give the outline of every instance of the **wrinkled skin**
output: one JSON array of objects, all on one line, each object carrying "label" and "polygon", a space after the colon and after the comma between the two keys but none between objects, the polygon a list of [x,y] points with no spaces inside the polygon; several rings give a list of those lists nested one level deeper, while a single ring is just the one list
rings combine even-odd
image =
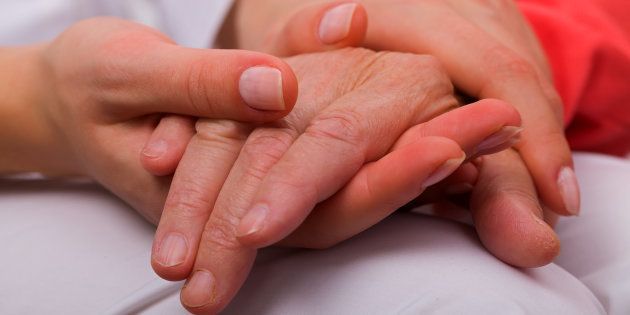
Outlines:
[{"label": "wrinkled skin", "polygon": [[[464,161],[464,152],[474,152],[477,145],[505,126],[517,126],[521,123],[517,112],[508,105],[498,101],[485,101],[433,118],[458,106],[451,83],[438,62],[433,57],[396,53],[376,53],[362,49],[351,49],[287,58],[300,82],[300,94],[294,110],[281,121],[254,127],[230,121],[201,119],[196,124],[196,130],[177,169],[156,235],[151,265],[162,277],[173,280],[191,277],[182,292],[182,302],[191,311],[197,313],[216,313],[226,306],[245,279],[256,253],[255,247],[270,245],[287,237],[305,220],[313,208],[313,220],[303,228],[329,232],[314,236],[293,235],[284,243],[319,248],[330,246],[371,226],[420,194],[426,187],[425,180],[448,161],[448,169],[441,179],[453,172]],[[333,223],[344,224],[343,218],[329,216],[335,213],[351,215],[371,207],[374,213],[342,229],[326,229]],[[265,224],[253,232],[248,223],[260,222],[246,218],[254,205],[266,206]],[[186,249],[174,251],[165,245],[167,237],[174,235],[184,242]],[[475,119],[479,124],[463,124],[468,119]],[[381,194],[381,188],[397,187]]]}]

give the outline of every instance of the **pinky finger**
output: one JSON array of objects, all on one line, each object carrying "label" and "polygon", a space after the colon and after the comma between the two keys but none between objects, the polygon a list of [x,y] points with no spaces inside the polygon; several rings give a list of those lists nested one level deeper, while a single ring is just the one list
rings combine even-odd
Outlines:
[{"label": "pinky finger", "polygon": [[140,159],[143,167],[152,174],[158,176],[170,175],[174,173],[182,157],[187,146],[195,132],[194,127],[195,119],[186,116],[172,115],[168,115],[163,117],[142,150]]},{"label": "pinky finger", "polygon": [[341,191],[326,201],[318,205],[302,225],[284,240],[279,243],[282,245],[315,248],[326,248],[357,234],[382,220],[399,208],[422,193],[429,186],[447,177],[458,168],[465,159],[465,155],[457,143],[449,139],[440,137],[426,137],[399,148],[377,161],[363,167]]}]

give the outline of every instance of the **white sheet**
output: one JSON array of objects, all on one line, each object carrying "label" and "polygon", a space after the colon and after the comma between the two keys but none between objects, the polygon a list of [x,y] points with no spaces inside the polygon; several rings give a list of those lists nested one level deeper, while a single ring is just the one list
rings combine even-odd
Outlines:
[{"label": "white sheet", "polygon": [[[630,183],[630,162],[598,155],[577,154],[577,172],[583,187],[583,214],[579,218],[561,221],[558,229],[563,243],[563,252],[556,264],[525,272],[504,265],[485,252],[469,229],[459,224],[418,216],[393,218],[373,230],[330,251],[269,251],[257,264],[252,276],[228,313],[239,314],[288,314],[355,313],[360,310],[375,314],[396,311],[440,310],[448,313],[460,311],[509,311],[542,314],[591,314],[601,312],[603,307],[612,314],[629,314],[630,278],[626,271],[630,269],[630,219],[628,187]],[[185,312],[179,305],[177,286],[158,279],[149,266],[149,256],[154,229],[130,209],[104,190],[93,184],[22,180],[1,180],[0,185],[0,237],[3,241],[0,274],[0,314],[25,313],[74,314],[110,312],[126,313],[146,306],[145,314],[175,314]]]}]

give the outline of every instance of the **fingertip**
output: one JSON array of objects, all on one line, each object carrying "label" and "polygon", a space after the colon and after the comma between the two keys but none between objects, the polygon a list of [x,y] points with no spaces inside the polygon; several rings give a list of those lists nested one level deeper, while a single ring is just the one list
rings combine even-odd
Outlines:
[{"label": "fingertip", "polygon": [[562,167],[557,177],[557,183],[564,205],[565,209],[569,214],[574,216],[578,216],[580,212],[580,191],[578,182],[577,177],[572,167],[566,166]]},{"label": "fingertip", "polygon": [[502,194],[483,204],[486,210],[473,211],[473,217],[480,239],[486,248],[499,259],[511,265],[526,268],[533,268],[543,266],[552,262],[559,253],[560,249],[560,241],[551,227],[531,211],[531,207],[537,207],[526,202],[517,201],[515,196],[510,197],[506,194]]},{"label": "fingertip", "polygon": [[368,16],[363,4],[351,1],[337,1],[331,3],[308,5],[295,12],[276,33],[271,35],[265,50],[275,55],[288,56],[337,49],[347,47],[356,47],[362,44],[367,33]]},{"label": "fingertip", "polygon": [[223,302],[223,299],[220,299],[218,278],[210,271],[206,269],[198,269],[193,272],[182,288],[180,295],[180,302],[191,314],[218,314],[227,306],[227,302]]},{"label": "fingertip", "polygon": [[284,116],[292,111],[297,101],[299,91],[299,87],[298,80],[294,72],[290,66],[283,61],[281,61],[282,65],[281,69],[283,77],[283,100],[285,105],[283,110],[280,114]]},{"label": "fingertip", "polygon": [[182,233],[172,232],[155,238],[153,245],[151,256],[151,264],[152,268],[157,275],[166,280],[173,281],[179,281],[185,279],[189,276],[192,265],[191,259],[189,257],[189,251],[190,247],[186,238]]},{"label": "fingertip", "polygon": [[267,232],[265,228],[267,227],[266,220],[268,220],[270,210],[269,207],[263,204],[258,204],[249,209],[246,215],[241,220],[236,231],[236,237],[242,245],[254,248],[264,247],[267,242],[268,237],[266,236]]},{"label": "fingertip", "polygon": [[367,13],[363,5],[355,2],[347,2],[345,3],[338,3],[328,4],[322,11],[321,16],[317,19],[319,20],[318,31],[318,38],[322,45],[327,46],[333,46],[336,48],[358,46],[363,42],[367,31]]},{"label": "fingertip", "polygon": [[154,130],[141,152],[140,161],[143,167],[150,173],[157,176],[173,175],[181,159],[190,140],[194,134],[194,120],[188,117],[173,115],[168,115],[161,118],[160,122]]},{"label": "fingertip", "polygon": [[164,158],[168,150],[168,145],[164,139],[155,139],[151,138],[146,144],[141,153],[140,160],[141,164],[146,171],[156,176],[162,176],[171,174],[174,172],[173,163],[167,159]]},{"label": "fingertip", "polygon": [[487,98],[468,105],[465,107],[475,106],[482,107],[484,112],[488,115],[499,117],[506,117],[506,125],[515,126],[521,126],[522,124],[521,116],[518,110],[513,106],[507,102],[502,100],[497,99]]},{"label": "fingertip", "polygon": [[535,126],[524,131],[521,141],[516,146],[525,161],[535,183],[542,202],[546,208],[562,216],[578,216],[581,208],[581,200],[579,182],[573,167],[573,161],[570,148],[561,130],[545,130],[539,126]]}]

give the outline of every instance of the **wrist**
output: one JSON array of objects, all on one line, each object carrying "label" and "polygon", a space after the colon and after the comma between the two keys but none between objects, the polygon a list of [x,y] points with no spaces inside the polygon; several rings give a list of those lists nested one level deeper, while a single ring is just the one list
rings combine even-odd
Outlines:
[{"label": "wrist", "polygon": [[42,54],[46,46],[41,44],[35,46],[4,48],[0,48],[0,66],[4,71],[0,76],[5,83],[0,88],[0,94],[2,98],[0,105],[0,153],[0,174],[31,172],[38,172],[50,175],[76,174],[73,164],[66,153],[65,146],[52,126],[43,107],[53,101],[43,67]]}]

